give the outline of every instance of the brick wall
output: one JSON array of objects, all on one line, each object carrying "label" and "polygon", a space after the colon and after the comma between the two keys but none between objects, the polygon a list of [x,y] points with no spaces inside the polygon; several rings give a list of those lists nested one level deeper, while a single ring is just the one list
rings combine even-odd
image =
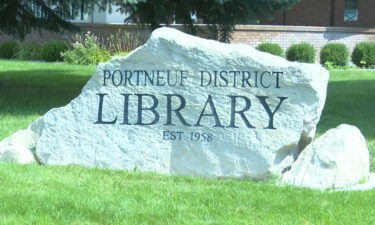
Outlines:
[{"label": "brick wall", "polygon": [[319,57],[320,48],[327,43],[342,43],[346,45],[351,52],[357,43],[364,41],[375,41],[375,29],[363,28],[335,27],[286,26],[258,25],[238,25],[236,31],[232,38],[231,43],[243,43],[254,47],[263,42],[267,42],[278,43],[285,50],[291,45],[296,43],[305,42],[312,44],[316,48],[317,52],[316,60],[318,61]]},{"label": "brick wall", "polygon": [[269,20],[265,19],[260,19],[260,24],[267,25],[286,25],[309,26],[324,26],[347,27],[375,27],[375,13],[373,12],[375,7],[375,0],[358,0],[358,21],[354,21],[348,22],[344,20],[345,0],[301,0],[300,2],[284,12],[279,11],[271,15],[274,18]]},{"label": "brick wall", "polygon": [[315,26],[331,26],[331,0],[302,0],[290,9],[284,12],[278,11],[272,15],[273,19],[269,20],[265,19],[261,19],[260,24],[267,25],[287,25],[308,26],[306,25]]},{"label": "brick wall", "polygon": [[[317,51],[317,61],[319,58],[319,51],[322,46],[329,42],[344,43],[351,51],[357,43],[364,41],[375,41],[375,29],[366,28],[336,27],[322,27],[300,26],[284,26],[262,25],[238,25],[231,39],[231,43],[241,43],[252,46],[254,47],[263,42],[279,43],[285,51],[290,45],[301,42],[307,42],[313,44]],[[78,24],[81,28],[82,32],[90,31],[100,36],[106,36],[119,30],[124,30],[134,35],[138,35],[142,43],[148,38],[151,32],[145,27],[136,25],[122,24]],[[74,34],[69,32],[56,33],[44,32],[41,33],[35,32],[26,37],[25,42],[45,42],[49,40],[67,40]],[[11,40],[14,38],[12,37],[4,35],[0,35],[0,41]],[[179,25],[174,25],[175,28],[183,30],[183,26]],[[204,25],[200,25],[202,31],[207,32]],[[205,36],[203,32],[200,36]]]}]

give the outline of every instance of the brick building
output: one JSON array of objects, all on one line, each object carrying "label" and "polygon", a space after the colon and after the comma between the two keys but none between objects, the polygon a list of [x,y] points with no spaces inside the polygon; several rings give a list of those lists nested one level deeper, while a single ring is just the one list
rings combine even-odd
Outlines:
[{"label": "brick building", "polygon": [[307,26],[336,27],[375,27],[375,15],[374,11],[375,7],[375,0],[299,0],[301,1],[291,8],[291,9],[275,13],[273,20],[261,20],[259,24],[268,25],[288,25]]},{"label": "brick building", "polygon": [[[299,0],[301,1],[290,9],[283,12],[276,12],[273,20],[262,20],[258,25],[237,25],[235,30],[231,39],[231,43],[239,43],[249,45],[254,47],[261,43],[268,42],[277,43],[285,50],[294,43],[307,42],[313,45],[317,51],[316,60],[318,63],[320,48],[327,43],[344,43],[351,52],[356,44],[363,41],[370,41],[375,42],[375,13],[372,12],[375,7],[375,0]],[[148,28],[132,24],[123,24],[124,15],[114,14],[97,10],[91,15],[87,15],[84,11],[80,10],[81,14],[77,18],[73,18],[72,22],[80,22],[76,24],[81,27],[82,32],[90,31],[100,36],[105,36],[120,30],[129,32],[139,37],[143,43],[150,35],[150,31]],[[45,42],[49,40],[68,40],[73,35],[68,32],[59,33],[45,32],[33,32],[25,37],[25,42]],[[0,42],[14,39],[14,37],[6,35],[0,35]],[[174,25],[175,28],[183,29],[182,25]],[[201,28],[204,29],[205,25],[201,24]]]}]

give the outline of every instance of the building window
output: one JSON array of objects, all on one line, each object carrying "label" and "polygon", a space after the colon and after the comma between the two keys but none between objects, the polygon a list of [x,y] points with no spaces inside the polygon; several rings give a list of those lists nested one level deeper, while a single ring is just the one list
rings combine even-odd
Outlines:
[{"label": "building window", "polygon": [[358,0],[345,0],[344,20],[344,21],[349,22],[353,22],[358,21]]},{"label": "building window", "polygon": [[356,9],[354,10],[358,9],[358,0],[345,0],[345,9],[348,10],[352,10]]}]

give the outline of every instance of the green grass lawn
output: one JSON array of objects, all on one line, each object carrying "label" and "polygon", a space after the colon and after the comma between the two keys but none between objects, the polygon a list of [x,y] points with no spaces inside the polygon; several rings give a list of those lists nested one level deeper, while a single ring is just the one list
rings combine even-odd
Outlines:
[{"label": "green grass lawn", "polygon": [[[324,192],[285,186],[281,187],[275,186],[271,181],[265,182],[230,180],[204,180],[195,178],[166,176],[149,173],[130,172],[76,167],[61,167],[30,165],[21,165],[0,163],[0,224],[223,224],[273,224],[277,225],[292,224],[339,224],[348,225],[375,224],[375,190],[350,192]],[[76,96],[95,69],[93,66],[78,66],[32,62],[0,61],[0,140],[18,130],[26,127],[34,120],[52,108],[64,105]],[[372,160],[372,171],[375,171],[375,71],[331,71],[327,102],[318,129],[318,135],[342,123],[347,123],[358,126],[366,137]]]}]

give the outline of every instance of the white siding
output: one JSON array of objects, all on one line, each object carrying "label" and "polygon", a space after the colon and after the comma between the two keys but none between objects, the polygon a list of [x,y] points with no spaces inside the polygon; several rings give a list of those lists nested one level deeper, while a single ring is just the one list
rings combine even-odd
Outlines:
[{"label": "white siding", "polygon": [[113,6],[111,14],[108,9],[105,11],[100,11],[96,6],[93,13],[91,22],[96,23],[124,23],[124,20],[127,16],[116,10],[119,8],[115,6]]}]

